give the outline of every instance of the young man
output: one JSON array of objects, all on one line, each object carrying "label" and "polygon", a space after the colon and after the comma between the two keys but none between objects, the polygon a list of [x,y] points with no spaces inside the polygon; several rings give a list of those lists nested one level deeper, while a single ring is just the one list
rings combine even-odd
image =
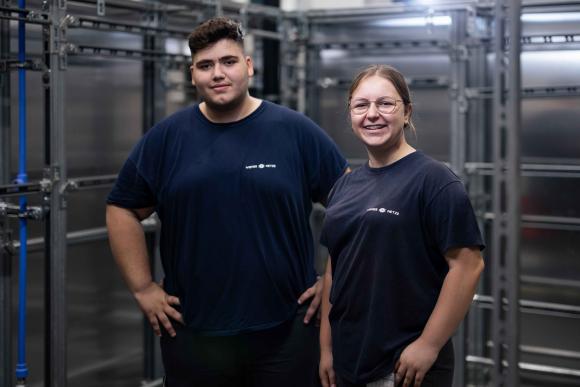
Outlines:
[{"label": "young man", "polygon": [[[188,38],[192,54],[191,76],[203,102],[173,114],[152,128],[131,152],[108,199],[107,222],[113,254],[130,289],[157,334],[161,336],[161,346],[168,387],[215,386],[309,386],[317,384],[318,330],[311,322],[319,306],[321,288],[313,268],[314,246],[309,225],[312,202],[323,202],[336,179],[343,174],[347,166],[336,146],[320,128],[304,116],[285,108],[251,97],[248,92],[249,78],[253,76],[252,59],[244,54],[242,32],[239,23],[227,18],[214,18],[198,26]],[[156,211],[162,223],[161,254],[165,277],[162,289],[151,277],[143,232],[139,222]]]}]

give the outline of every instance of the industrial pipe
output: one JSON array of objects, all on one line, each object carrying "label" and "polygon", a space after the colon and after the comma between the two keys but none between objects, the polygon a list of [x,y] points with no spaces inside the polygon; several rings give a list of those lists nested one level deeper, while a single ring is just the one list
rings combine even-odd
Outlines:
[{"label": "industrial pipe", "polygon": [[[16,374],[17,385],[24,386],[28,374],[28,370],[26,362],[26,305],[27,271],[27,252],[26,248],[21,248],[19,256],[19,283],[18,334]],[[26,120],[26,69],[21,65],[18,70],[18,77],[19,99],[18,109],[19,119],[19,164],[18,173],[16,181],[19,184],[24,184],[28,182],[26,170],[26,161],[27,157],[26,150],[26,131],[27,127]],[[21,64],[25,63],[26,57],[26,30],[26,24],[23,18],[18,23],[18,60]],[[24,216],[19,219],[20,231],[20,240],[21,246],[26,246],[27,240],[27,220]],[[27,200],[26,196],[20,196],[19,201],[21,211],[25,212],[27,208]],[[25,0],[18,0],[18,5],[19,9],[25,9],[26,5]]]}]

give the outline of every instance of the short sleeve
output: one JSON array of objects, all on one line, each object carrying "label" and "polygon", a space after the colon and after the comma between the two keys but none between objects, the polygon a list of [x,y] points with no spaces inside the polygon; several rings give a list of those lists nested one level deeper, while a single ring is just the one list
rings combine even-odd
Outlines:
[{"label": "short sleeve", "polygon": [[306,143],[306,149],[302,149],[306,162],[306,169],[311,199],[315,202],[326,202],[328,194],[337,180],[342,176],[348,165],[346,160],[340,152],[337,146],[327,134],[319,127],[308,119],[309,126],[311,126],[311,138]]},{"label": "short sleeve", "polygon": [[436,245],[441,254],[445,254],[449,250],[453,248],[464,247],[478,247],[482,250],[485,247],[483,242],[474,211],[464,187],[460,181],[454,181],[443,187],[436,195],[427,206],[426,215],[426,224],[434,244]]},{"label": "short sleeve", "polygon": [[146,208],[156,206],[156,199],[148,183],[139,172],[130,157],[125,163],[120,172],[114,186],[107,199],[107,203],[119,206],[125,208]]}]

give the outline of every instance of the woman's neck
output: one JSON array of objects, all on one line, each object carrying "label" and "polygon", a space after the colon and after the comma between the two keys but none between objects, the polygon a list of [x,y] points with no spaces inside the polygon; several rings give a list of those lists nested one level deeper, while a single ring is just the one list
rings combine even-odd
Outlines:
[{"label": "woman's neck", "polygon": [[377,149],[371,149],[367,148],[367,151],[369,159],[369,166],[372,168],[378,168],[382,167],[387,166],[414,152],[416,150],[411,146],[404,140],[397,146],[385,150]]}]

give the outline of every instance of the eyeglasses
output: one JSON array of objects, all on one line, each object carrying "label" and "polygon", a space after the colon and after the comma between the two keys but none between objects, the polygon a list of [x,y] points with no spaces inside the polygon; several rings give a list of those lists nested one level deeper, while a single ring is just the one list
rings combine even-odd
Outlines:
[{"label": "eyeglasses", "polygon": [[397,102],[404,102],[401,100],[395,99],[388,97],[383,97],[373,101],[362,100],[358,100],[353,104],[350,105],[350,109],[353,114],[360,115],[367,113],[372,103],[374,103],[378,111],[383,114],[391,114],[396,110],[397,106]]}]

